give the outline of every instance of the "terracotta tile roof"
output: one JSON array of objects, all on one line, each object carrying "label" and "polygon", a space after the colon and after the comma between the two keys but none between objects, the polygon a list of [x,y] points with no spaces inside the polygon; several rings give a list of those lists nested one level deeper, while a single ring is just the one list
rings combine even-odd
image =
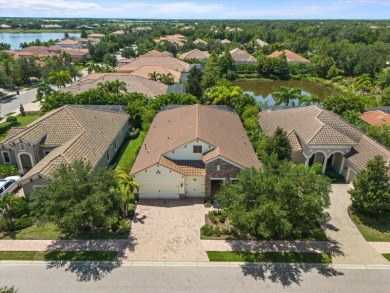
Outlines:
[{"label": "terracotta tile roof", "polygon": [[117,80],[122,81],[126,83],[127,92],[131,93],[135,92],[144,94],[149,97],[154,97],[163,94],[167,92],[168,86],[162,83],[145,78],[129,74],[119,73],[94,73],[87,76],[77,81],[68,87],[59,89],[64,92],[69,92],[75,94],[80,93],[86,91],[90,89],[97,88],[98,83],[103,83],[109,81],[111,82]]},{"label": "terracotta tile roof", "polygon": [[64,51],[70,55],[71,56],[85,56],[89,54],[88,49],[79,49],[67,48],[63,48],[62,51]]},{"label": "terracotta tile roof", "polygon": [[248,62],[253,63],[257,62],[256,58],[255,58],[245,51],[242,50],[238,48],[236,48],[232,50],[231,49],[230,53],[233,59],[237,62]]},{"label": "terracotta tile roof", "polygon": [[[304,107],[273,111],[265,111],[259,113],[259,123],[263,130],[269,135],[273,134],[277,127],[280,127],[288,133],[295,132],[299,142],[308,145],[338,145],[351,147],[351,152],[345,156],[358,170],[365,168],[366,164],[370,160],[376,155],[381,155],[387,163],[390,159],[390,150],[385,147],[366,135],[355,127],[344,120],[339,116],[331,112],[321,109],[316,106]],[[290,142],[292,141],[289,135]]]},{"label": "terracotta tile roof", "polygon": [[375,111],[370,111],[362,113],[359,117],[359,118],[363,120],[369,124],[377,126],[383,125],[385,124],[390,125],[390,114],[388,114],[384,112],[381,110],[373,110]]},{"label": "terracotta tile roof", "polygon": [[190,59],[194,59],[203,60],[207,59],[210,55],[207,51],[203,51],[196,49],[195,49],[188,52],[184,53],[180,55],[180,59],[182,59],[182,60],[187,58]]},{"label": "terracotta tile roof", "polygon": [[121,67],[117,71],[118,73],[123,72],[129,73],[138,69],[143,66],[159,66],[167,68],[173,70],[181,72],[188,72],[190,68],[190,64],[187,63],[172,57],[147,57],[143,56],[138,58],[131,62]]},{"label": "terracotta tile roof", "polygon": [[91,162],[93,167],[106,155],[106,151],[112,144],[114,140],[129,120],[129,115],[125,113],[117,113],[88,107],[71,105],[67,105],[48,113],[32,123],[22,130],[9,135],[1,144],[10,146],[15,142],[20,141],[46,145],[55,146],[55,148],[32,168],[29,172],[24,175],[23,180],[40,173],[43,177],[50,177],[53,171],[62,162],[71,162],[77,158],[83,158]]},{"label": "terracotta tile roof", "polygon": [[125,31],[123,30],[120,30],[116,31],[110,34],[113,35],[124,35],[125,33]]},{"label": "terracotta tile roof", "polygon": [[200,44],[207,45],[207,42],[202,39],[195,39],[197,40],[193,41],[193,44]]},{"label": "terracotta tile roof", "polygon": [[163,156],[161,156],[159,162],[162,165],[179,173],[184,175],[189,176],[205,175],[205,165],[203,161],[197,160],[171,160]]},{"label": "terracotta tile roof", "polygon": [[292,147],[292,150],[297,151],[303,150],[302,149],[302,147],[298,137],[295,131],[291,131],[287,136],[289,140]]},{"label": "terracotta tile roof", "polygon": [[56,43],[56,45],[78,45],[79,43],[79,41],[70,39],[66,39],[62,40]]},{"label": "terracotta tile roof", "polygon": [[[130,173],[134,174],[159,162],[165,153],[192,141],[199,139],[219,149],[217,151],[220,156],[237,164],[243,167],[259,167],[260,164],[249,140],[242,125],[240,118],[236,113],[208,106],[198,105],[189,105],[159,112],[155,117],[142,147]],[[205,161],[210,159],[210,155],[206,154],[202,159]],[[179,163],[175,162],[176,168]]]},{"label": "terracotta tile roof", "polygon": [[221,44],[229,44],[232,42],[230,40],[226,39],[225,39],[221,41]]},{"label": "terracotta tile roof", "polygon": [[93,34],[90,34],[87,36],[89,40],[91,38],[97,39],[100,39],[104,37],[106,35],[97,33],[91,33]]},{"label": "terracotta tile roof", "polygon": [[281,51],[276,51],[269,55],[267,56],[277,58],[284,53],[286,56],[287,62],[296,63],[310,63],[310,60],[307,59],[289,50],[285,50]]},{"label": "terracotta tile roof", "polygon": [[181,72],[169,69],[164,67],[158,66],[154,66],[150,65],[152,66],[143,66],[129,73],[131,75],[142,77],[148,79],[149,79],[149,73],[151,73],[155,72],[161,74],[172,74],[175,82],[180,82],[181,74]]},{"label": "terracotta tile roof", "polygon": [[167,51],[160,52],[160,51],[153,49],[155,50],[152,50],[145,54],[138,56],[141,57],[173,57],[173,54]]}]

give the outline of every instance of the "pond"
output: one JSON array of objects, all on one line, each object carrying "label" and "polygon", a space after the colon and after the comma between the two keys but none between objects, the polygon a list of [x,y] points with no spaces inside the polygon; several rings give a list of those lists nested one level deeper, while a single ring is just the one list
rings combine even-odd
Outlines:
[{"label": "pond", "polygon": [[[271,93],[279,91],[281,86],[285,86],[291,88],[297,88],[302,90],[302,94],[311,95],[316,96],[322,101],[327,97],[333,93],[333,91],[320,84],[314,82],[306,81],[289,80],[287,81],[275,80],[277,81],[269,80],[250,80],[246,81],[242,81],[234,83],[234,85],[240,86],[245,93],[247,93],[256,98],[256,100],[264,105],[268,105],[271,106],[276,104]],[[297,106],[297,100],[292,100],[296,104]]]},{"label": "pond", "polygon": [[[64,38],[64,33],[59,33],[44,32],[40,33],[0,33],[0,43],[7,43],[11,45],[11,50],[19,50],[20,43],[24,43],[25,42],[29,43],[38,39],[43,42],[45,41],[60,39]],[[69,33],[70,38],[71,37],[79,37],[81,33]]]}]

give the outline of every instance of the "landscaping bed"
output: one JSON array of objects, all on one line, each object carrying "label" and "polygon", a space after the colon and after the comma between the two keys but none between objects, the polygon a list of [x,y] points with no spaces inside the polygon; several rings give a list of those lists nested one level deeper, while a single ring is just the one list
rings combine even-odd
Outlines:
[{"label": "landscaping bed", "polygon": [[43,261],[113,261],[118,252],[88,251],[54,251],[50,252],[34,251],[0,251],[0,260],[20,260]]},{"label": "landscaping bed", "polygon": [[374,242],[390,242],[390,219],[385,220],[381,221],[376,220],[364,215],[354,212],[349,208],[349,214],[351,218],[360,232],[367,241]]},{"label": "landscaping bed", "polygon": [[278,263],[280,262],[287,263],[332,263],[332,256],[328,253],[309,253],[287,252],[230,252],[212,251],[208,251],[207,254],[210,261],[231,262],[274,262]]}]

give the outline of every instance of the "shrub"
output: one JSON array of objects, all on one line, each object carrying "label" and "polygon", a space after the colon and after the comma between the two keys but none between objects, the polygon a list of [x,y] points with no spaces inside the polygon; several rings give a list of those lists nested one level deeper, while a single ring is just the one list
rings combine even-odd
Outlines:
[{"label": "shrub", "polygon": [[23,229],[29,227],[33,225],[35,221],[34,218],[30,217],[26,217],[22,218],[16,219],[12,221],[12,230],[15,231]]},{"label": "shrub", "polygon": [[4,177],[11,176],[19,175],[19,171],[16,165],[8,164],[3,164],[1,165],[0,166],[0,177]]},{"label": "shrub", "polygon": [[130,230],[130,224],[128,220],[126,219],[122,219],[119,221],[119,225],[117,231],[118,233],[123,234],[128,233]]},{"label": "shrub", "polygon": [[0,135],[6,133],[10,128],[14,126],[18,126],[19,123],[17,122],[5,122],[0,124]]},{"label": "shrub", "polygon": [[210,211],[209,214],[210,221],[215,224],[220,223],[224,223],[226,219],[226,213],[222,210],[216,211],[218,210],[212,210],[214,211]]},{"label": "shrub", "polygon": [[138,137],[140,133],[138,128],[136,129],[131,133],[130,138],[132,140],[138,138]]},{"label": "shrub", "polygon": [[133,217],[135,214],[135,204],[131,203],[130,203],[128,207],[128,210],[127,215],[129,218],[133,218]]},{"label": "shrub", "polygon": [[218,227],[208,224],[207,224],[201,227],[201,234],[204,236],[210,237],[211,236],[219,237],[223,235],[228,233],[228,229]]},{"label": "shrub", "polygon": [[6,118],[6,122],[13,123],[17,123],[17,118],[14,116],[10,116]]}]

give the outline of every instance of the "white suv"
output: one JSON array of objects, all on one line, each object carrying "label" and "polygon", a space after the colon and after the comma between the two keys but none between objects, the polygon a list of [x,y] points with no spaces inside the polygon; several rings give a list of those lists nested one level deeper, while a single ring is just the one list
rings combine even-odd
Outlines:
[{"label": "white suv", "polygon": [[0,179],[0,197],[5,194],[11,185],[18,181],[21,177],[19,176],[10,176],[3,179]]}]

